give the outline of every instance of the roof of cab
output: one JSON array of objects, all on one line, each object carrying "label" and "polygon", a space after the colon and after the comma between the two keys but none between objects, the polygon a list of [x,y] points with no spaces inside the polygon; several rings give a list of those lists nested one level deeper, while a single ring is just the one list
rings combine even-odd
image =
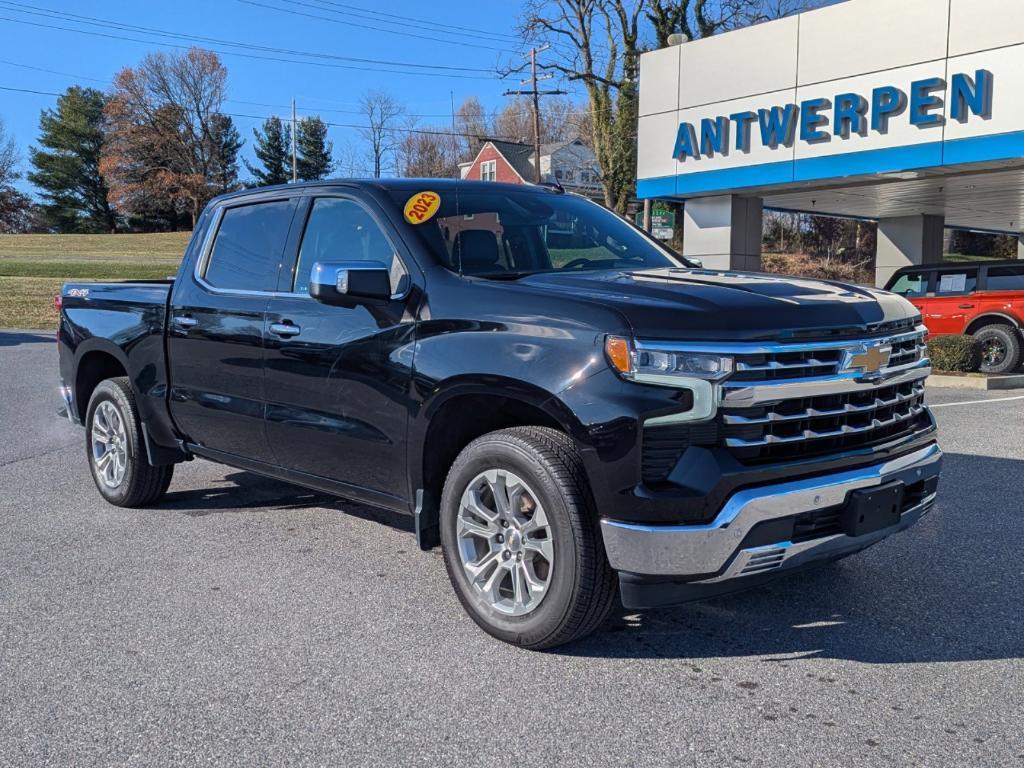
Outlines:
[{"label": "roof of cab", "polygon": [[557,194],[560,190],[550,185],[515,184],[496,182],[442,178],[410,178],[376,179],[339,178],[290,184],[247,188],[215,197],[211,202],[218,202],[288,190],[326,189],[343,187],[389,191],[433,191],[442,192],[460,189],[486,188],[493,191],[498,190]]}]

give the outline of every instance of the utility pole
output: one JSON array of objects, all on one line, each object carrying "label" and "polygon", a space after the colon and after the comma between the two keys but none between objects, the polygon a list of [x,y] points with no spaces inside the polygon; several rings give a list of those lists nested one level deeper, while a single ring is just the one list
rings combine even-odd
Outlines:
[{"label": "utility pole", "polygon": [[546,44],[540,48],[532,47],[529,54],[530,59],[531,77],[521,81],[521,84],[530,84],[530,90],[523,90],[505,91],[504,96],[520,96],[524,95],[532,97],[532,108],[534,143],[535,182],[539,184],[542,180],[540,164],[541,148],[540,96],[563,95],[567,92],[560,90],[539,91],[538,86],[538,81],[552,78],[551,74],[537,76],[537,54],[546,50],[550,47]]},{"label": "utility pole", "polygon": [[291,135],[292,183],[297,182],[297,134],[296,102],[293,97],[292,102]]}]

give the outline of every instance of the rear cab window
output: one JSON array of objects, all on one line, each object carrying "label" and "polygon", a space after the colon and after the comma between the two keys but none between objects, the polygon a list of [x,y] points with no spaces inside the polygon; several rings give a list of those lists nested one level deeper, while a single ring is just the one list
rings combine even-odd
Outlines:
[{"label": "rear cab window", "polygon": [[253,203],[224,209],[220,218],[212,247],[200,268],[199,276],[208,286],[219,290],[257,292],[273,292],[276,288],[278,275],[296,204],[293,199]]}]

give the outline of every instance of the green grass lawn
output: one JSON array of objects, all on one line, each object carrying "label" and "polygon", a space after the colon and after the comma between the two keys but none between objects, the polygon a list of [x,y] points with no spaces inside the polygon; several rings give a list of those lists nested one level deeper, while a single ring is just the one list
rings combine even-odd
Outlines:
[{"label": "green grass lawn", "polygon": [[177,233],[98,235],[0,235],[0,328],[47,328],[55,326],[56,320],[53,299],[65,281],[106,281],[165,278],[175,273],[191,233]]}]

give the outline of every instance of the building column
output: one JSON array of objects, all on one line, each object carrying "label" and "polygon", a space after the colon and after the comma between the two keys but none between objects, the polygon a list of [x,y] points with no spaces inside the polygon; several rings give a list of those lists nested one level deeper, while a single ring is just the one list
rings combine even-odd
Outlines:
[{"label": "building column", "polygon": [[876,267],[876,285],[883,286],[896,271],[902,267],[942,262],[943,255],[944,217],[935,215],[912,215],[879,220],[877,244]]},{"label": "building column", "polygon": [[750,198],[731,195],[688,199],[684,205],[683,256],[701,260],[706,268],[712,269],[758,271],[761,266],[762,222],[763,204],[760,198]]},{"label": "building column", "polygon": [[1024,259],[1024,235],[1018,235],[1017,259]]}]

